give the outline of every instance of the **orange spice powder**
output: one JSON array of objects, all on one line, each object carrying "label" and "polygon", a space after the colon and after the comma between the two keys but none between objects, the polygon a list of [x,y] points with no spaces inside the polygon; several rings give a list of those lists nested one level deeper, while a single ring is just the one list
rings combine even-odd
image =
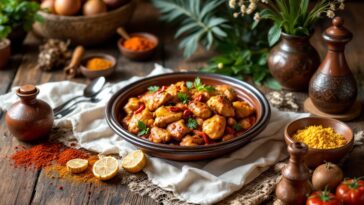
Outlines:
[{"label": "orange spice powder", "polygon": [[123,47],[130,50],[137,51],[144,51],[149,50],[156,46],[155,43],[144,37],[140,36],[134,36],[123,42]]},{"label": "orange spice powder", "polygon": [[90,58],[86,63],[86,65],[87,69],[96,71],[97,70],[104,70],[110,68],[112,66],[112,62],[103,58]]}]

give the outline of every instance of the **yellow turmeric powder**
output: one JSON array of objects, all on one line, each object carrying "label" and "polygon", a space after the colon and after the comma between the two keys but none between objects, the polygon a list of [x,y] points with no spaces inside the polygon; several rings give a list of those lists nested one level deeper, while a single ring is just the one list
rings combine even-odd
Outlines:
[{"label": "yellow turmeric powder", "polygon": [[304,128],[306,129],[298,130],[297,133],[292,138],[296,141],[302,142],[308,145],[308,147],[312,148],[321,149],[331,149],[343,146],[347,143],[346,139],[341,135],[337,133],[330,127],[324,128],[324,127],[320,125],[318,126],[311,126]]},{"label": "yellow turmeric powder", "polygon": [[124,41],[122,46],[127,49],[135,51],[144,51],[149,50],[156,46],[155,43],[144,37],[140,36],[134,36],[128,39],[129,40]]},{"label": "yellow turmeric powder", "polygon": [[112,62],[103,58],[93,58],[89,60],[86,63],[86,65],[87,69],[96,71],[97,70],[102,70],[110,68],[112,66]]}]

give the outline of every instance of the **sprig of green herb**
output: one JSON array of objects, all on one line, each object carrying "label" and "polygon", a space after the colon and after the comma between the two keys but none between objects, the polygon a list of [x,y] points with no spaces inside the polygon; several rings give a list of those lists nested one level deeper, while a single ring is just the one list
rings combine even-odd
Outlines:
[{"label": "sprig of green herb", "polygon": [[157,92],[158,91],[160,87],[158,86],[149,86],[148,89],[151,93]]},{"label": "sprig of green herb", "polygon": [[188,82],[187,80],[186,85],[188,89],[192,89],[193,87],[193,82],[189,81]]},{"label": "sprig of green herb", "polygon": [[197,121],[193,118],[188,118],[187,125],[188,128],[192,129],[196,129],[198,124],[197,125]]},{"label": "sprig of green herb", "polygon": [[139,120],[138,121],[138,128],[139,130],[138,135],[139,137],[145,135],[149,133],[149,129],[146,125],[146,124]]},{"label": "sprig of green herb", "polygon": [[178,92],[177,96],[178,96],[179,101],[180,101],[185,104],[187,104],[189,100],[189,99],[187,94],[182,92]]},{"label": "sprig of green herb", "polygon": [[211,86],[204,85],[201,81],[202,80],[198,77],[196,77],[194,83],[194,87],[199,91],[204,91],[211,92],[215,91],[215,88]]},{"label": "sprig of green herb", "polygon": [[241,125],[237,123],[236,122],[233,126],[233,129],[236,131],[241,131],[242,129]]}]

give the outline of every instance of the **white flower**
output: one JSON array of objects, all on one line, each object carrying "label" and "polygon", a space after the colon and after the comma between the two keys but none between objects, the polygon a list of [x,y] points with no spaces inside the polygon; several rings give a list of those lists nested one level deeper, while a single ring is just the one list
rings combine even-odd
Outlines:
[{"label": "white flower", "polygon": [[261,0],[262,3],[268,4],[270,2],[267,0]]},{"label": "white flower", "polygon": [[241,13],[244,14],[246,13],[246,6],[244,5],[243,4],[240,8]]},{"label": "white flower", "polygon": [[338,0],[339,3],[344,3],[344,0]]},{"label": "white flower", "polygon": [[235,8],[236,4],[236,0],[229,0],[229,7],[231,8]]},{"label": "white flower", "polygon": [[335,10],[336,8],[334,3],[331,3],[330,6],[330,10],[336,11]]},{"label": "white flower", "polygon": [[326,12],[328,17],[330,18],[334,18],[335,16],[335,15],[334,11],[330,10],[329,10]]},{"label": "white flower", "polygon": [[234,18],[236,18],[240,15],[239,14],[238,12],[234,12],[233,14]]},{"label": "white flower", "polygon": [[238,5],[238,6],[242,6],[244,4],[244,0],[239,0]]},{"label": "white flower", "polygon": [[344,10],[345,8],[345,7],[344,3],[340,3],[339,7],[338,7],[340,10]]},{"label": "white flower", "polygon": [[248,8],[246,13],[249,14],[253,13],[257,6],[256,3],[253,2],[249,4]]},{"label": "white flower", "polygon": [[225,66],[224,65],[223,63],[218,63],[217,67],[219,68],[217,69],[221,69]]},{"label": "white flower", "polygon": [[260,21],[261,17],[259,13],[260,12],[256,12],[254,16],[254,20],[258,22]]}]

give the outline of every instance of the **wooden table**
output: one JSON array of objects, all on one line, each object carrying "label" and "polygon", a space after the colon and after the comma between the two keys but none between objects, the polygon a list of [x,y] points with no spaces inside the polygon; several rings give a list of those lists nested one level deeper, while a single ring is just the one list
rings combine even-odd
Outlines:
[{"label": "wooden table", "polygon": [[[18,141],[8,134],[4,121],[4,113],[0,112],[0,188],[0,204],[4,205],[43,204],[157,204],[153,200],[147,197],[142,197],[129,191],[125,185],[117,184],[98,185],[92,184],[78,184],[66,181],[51,179],[46,176],[44,170],[26,170],[12,167],[7,157],[13,153],[15,146],[22,144],[26,146],[31,146]],[[109,81],[114,82],[130,78],[135,75],[145,75],[153,69],[155,63],[178,70],[195,69],[206,63],[212,54],[201,51],[188,60],[184,59],[181,52],[177,49],[178,41],[173,39],[174,31],[157,21],[158,12],[150,4],[141,2],[128,30],[141,31],[149,31],[160,35],[161,45],[154,61],[140,63],[132,62],[120,56],[116,46],[116,38],[107,43],[96,48],[92,48],[87,51],[102,51],[118,57],[117,71]],[[9,65],[9,69],[0,71],[0,95],[9,92],[12,87],[28,83],[37,84],[48,82],[64,80],[63,71],[43,72],[35,68],[39,45],[40,41],[29,35],[21,52],[14,55]],[[364,3],[347,3],[347,9],[344,15],[347,27],[354,33],[354,40],[348,45],[346,53],[349,65],[359,79],[363,79],[364,63],[364,20],[362,12],[364,11]],[[346,176],[357,176],[364,175],[364,146],[354,149],[344,168]],[[324,30],[320,26],[312,39],[313,44],[323,57],[325,53],[325,46],[319,34]],[[364,113],[359,118],[349,124],[355,130],[364,129]],[[306,97],[306,93],[297,93],[300,105]],[[363,99],[363,87],[360,83],[360,99]],[[87,82],[82,78],[78,78],[76,82]],[[59,190],[58,186],[63,186],[63,190]]]}]

